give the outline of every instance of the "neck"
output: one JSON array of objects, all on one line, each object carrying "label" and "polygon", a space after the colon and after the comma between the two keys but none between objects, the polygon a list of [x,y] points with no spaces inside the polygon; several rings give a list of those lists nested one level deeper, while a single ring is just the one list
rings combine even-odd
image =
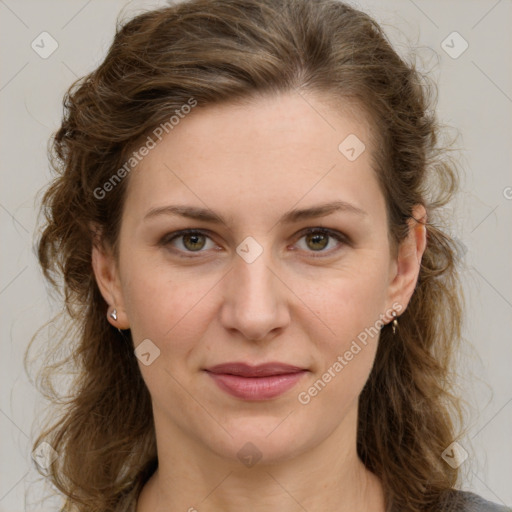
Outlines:
[{"label": "neck", "polygon": [[[168,443],[174,436],[157,439],[159,466],[142,490],[137,506],[137,512],[172,512],[176,511],[201,512],[233,512],[243,510],[254,512],[277,510],[284,512],[296,512],[301,509],[310,512],[333,510],[340,512],[350,512],[357,510],[372,512],[385,512],[385,503],[382,486],[379,479],[364,466],[357,455],[354,435],[347,435],[347,430],[340,425],[339,431],[335,431],[319,445],[287,460],[265,464],[260,462],[251,467],[246,467],[238,461],[227,460],[198,445],[195,440],[184,438],[177,442]],[[356,417],[344,419],[353,424],[355,433]],[[347,439],[354,439],[350,444]]]}]

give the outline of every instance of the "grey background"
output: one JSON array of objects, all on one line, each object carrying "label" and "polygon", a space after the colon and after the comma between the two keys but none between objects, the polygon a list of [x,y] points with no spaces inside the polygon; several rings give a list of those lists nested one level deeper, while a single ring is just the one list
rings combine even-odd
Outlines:
[{"label": "grey background", "polygon": [[[458,441],[470,456],[461,466],[464,476],[461,487],[478,493],[490,500],[512,505],[512,386],[510,367],[512,360],[512,279],[512,191],[511,154],[512,100],[511,45],[512,4],[511,0],[371,0],[351,2],[374,16],[382,25],[402,55],[410,45],[419,46],[418,54],[439,85],[438,113],[441,121],[459,129],[459,158],[465,173],[461,194],[448,211],[453,223],[452,234],[458,238],[466,259],[463,271],[467,304],[464,347],[459,361],[459,382],[465,399],[473,406],[466,436]],[[117,15],[123,10],[128,16],[165,2],[78,0],[58,1],[0,0],[0,58],[1,158],[0,220],[1,240],[0,295],[0,512],[17,512],[27,510],[57,510],[55,505],[32,505],[45,491],[31,459],[30,449],[36,429],[34,425],[46,405],[29,382],[22,367],[22,357],[30,337],[61,305],[51,302],[33,252],[33,236],[37,218],[38,191],[50,180],[45,147],[50,134],[60,125],[62,96],[72,81],[98,66],[112,40]],[[56,51],[44,60],[32,49],[31,43],[45,30],[59,43]],[[467,41],[469,48],[454,60],[440,45],[455,30]],[[452,37],[447,40],[456,52],[461,42]]]}]

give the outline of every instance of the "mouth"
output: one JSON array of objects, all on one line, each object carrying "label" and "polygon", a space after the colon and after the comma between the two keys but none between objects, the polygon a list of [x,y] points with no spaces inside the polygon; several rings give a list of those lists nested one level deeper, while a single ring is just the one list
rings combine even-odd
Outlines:
[{"label": "mouth", "polygon": [[270,363],[254,366],[243,363],[225,363],[208,368],[205,371],[220,389],[230,395],[245,400],[267,400],[281,395],[295,386],[308,370],[303,368],[282,363]]}]

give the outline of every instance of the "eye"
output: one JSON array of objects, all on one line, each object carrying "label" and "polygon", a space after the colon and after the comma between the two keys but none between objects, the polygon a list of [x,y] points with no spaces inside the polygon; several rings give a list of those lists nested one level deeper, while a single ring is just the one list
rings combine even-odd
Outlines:
[{"label": "eye", "polygon": [[[207,250],[212,249],[215,245],[208,235],[202,231],[190,229],[177,232],[166,236],[162,239],[161,244],[167,247],[170,246],[178,252],[184,253],[204,252],[203,249]],[[207,243],[208,239],[212,244],[209,248]]]},{"label": "eye", "polygon": [[[330,254],[340,248],[340,246],[348,243],[347,237],[339,232],[324,228],[308,228],[307,230],[302,232],[303,233],[299,241],[304,239],[305,243],[305,250],[303,246],[301,249],[307,252],[318,252]],[[323,250],[330,245],[335,245],[331,250]],[[329,244],[334,238],[338,243],[336,248],[336,244]]]},{"label": "eye", "polygon": [[[194,253],[201,253],[216,248],[215,244],[207,233],[201,230],[193,229],[189,229],[168,234],[162,238],[159,244],[168,248],[183,257],[195,257]],[[322,255],[313,255],[313,257],[322,257],[324,254],[329,255],[338,250],[342,246],[349,243],[348,237],[341,233],[330,229],[317,227],[318,228],[309,228],[302,231],[299,241],[305,240],[305,246],[299,247],[303,251],[311,253],[322,253]],[[324,250],[328,247],[334,245],[330,250]],[[334,240],[338,241],[337,244],[330,243]]]}]

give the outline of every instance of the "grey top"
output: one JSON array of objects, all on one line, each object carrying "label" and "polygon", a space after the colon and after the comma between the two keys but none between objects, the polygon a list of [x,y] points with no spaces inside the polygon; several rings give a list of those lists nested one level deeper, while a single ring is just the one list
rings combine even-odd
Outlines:
[{"label": "grey top", "polygon": [[453,502],[448,505],[447,509],[451,512],[512,512],[512,508],[487,501],[478,495],[470,492],[456,491],[453,495]]},{"label": "grey top", "polygon": [[[476,494],[471,492],[463,491],[453,489],[447,492],[440,501],[437,507],[436,511],[441,512],[512,512],[512,508],[511,508],[488,501]],[[391,505],[388,512],[406,512],[408,510]]]}]

